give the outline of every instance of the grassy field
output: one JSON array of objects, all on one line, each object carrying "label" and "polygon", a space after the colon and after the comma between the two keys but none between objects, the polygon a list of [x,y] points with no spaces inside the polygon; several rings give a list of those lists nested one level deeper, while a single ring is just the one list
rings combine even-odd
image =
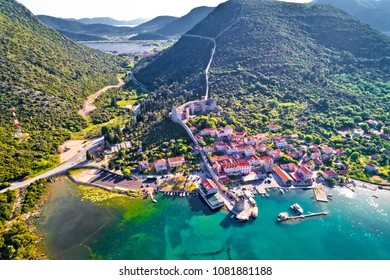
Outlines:
[{"label": "grassy field", "polygon": [[78,132],[73,133],[71,136],[71,140],[82,140],[99,136],[101,135],[101,128],[104,126],[108,126],[112,127],[117,125],[124,126],[127,121],[128,123],[128,117],[124,116],[119,116],[105,123],[95,125],[91,124],[86,128]]}]

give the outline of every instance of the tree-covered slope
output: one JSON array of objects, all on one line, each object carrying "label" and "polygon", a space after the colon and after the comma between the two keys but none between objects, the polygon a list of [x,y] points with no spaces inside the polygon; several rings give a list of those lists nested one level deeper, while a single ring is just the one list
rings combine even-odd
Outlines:
[{"label": "tree-covered slope", "polygon": [[381,31],[386,32],[390,32],[390,1],[386,0],[317,0],[316,3],[326,4],[330,4],[345,11],[354,16],[363,22],[368,24],[373,27]]},{"label": "tree-covered slope", "polygon": [[[16,179],[45,169],[57,160],[56,149],[61,142],[68,137],[71,131],[76,131],[87,124],[77,113],[86,97],[107,84],[112,84],[116,83],[115,75],[117,71],[118,62],[115,57],[104,55],[99,52],[78,45],[52,29],[45,26],[23,6],[13,0],[0,0],[0,134],[0,181]],[[22,139],[12,137],[15,131],[12,118],[11,107],[15,107],[24,133],[28,133],[28,137]]]},{"label": "tree-covered slope", "polygon": [[144,18],[139,18],[131,20],[117,20],[112,18],[106,17],[97,17],[93,18],[72,19],[71,20],[85,24],[103,24],[115,26],[134,25],[139,25],[149,20]]},{"label": "tree-covered slope", "polygon": [[[329,5],[305,5],[266,0],[259,1],[251,0],[237,1],[233,0],[220,5],[206,18],[188,33],[215,38],[225,28],[235,21],[231,28],[216,38],[217,47],[210,74],[211,86],[211,97],[218,99],[225,113],[235,125],[243,126],[250,131],[264,131],[269,123],[278,123],[285,129],[307,133],[316,133],[328,139],[339,136],[338,131],[357,127],[359,122],[373,118],[386,126],[390,126],[390,38],[360,22],[346,13]],[[156,92],[145,101],[151,109],[142,111],[144,119],[155,118],[157,108],[163,108],[162,112],[166,112],[172,104],[179,104],[177,96],[186,95],[185,100],[202,96],[204,88],[204,76],[203,72],[210,57],[211,44],[207,50],[206,44],[209,40],[183,37],[170,49],[158,56],[145,61],[143,68],[136,73],[137,78]],[[377,135],[375,142],[362,145],[350,142],[366,154],[385,153],[388,146]],[[180,71],[184,63],[186,71]],[[188,92],[193,92],[193,96],[188,96]]]},{"label": "tree-covered slope", "polygon": [[195,8],[189,12],[189,13],[182,17],[168,24],[162,28],[156,31],[156,33],[168,36],[179,35],[183,34],[190,30],[191,29],[198,23],[204,19],[213,9],[212,7],[208,7],[202,6],[204,7],[199,7]]},{"label": "tree-covered slope", "polygon": [[105,24],[86,24],[76,21],[58,18],[44,15],[38,16],[39,20],[48,26],[53,28],[61,32],[68,32],[78,34],[87,35],[91,35],[99,37],[126,36],[137,33],[134,28],[128,27],[118,27]]},{"label": "tree-covered slope", "polygon": [[131,36],[131,35],[147,33],[153,33],[178,19],[177,17],[167,16],[160,16],[145,22],[135,27],[128,27],[122,26],[122,27],[99,23],[89,24],[83,23],[83,20],[65,19],[42,15],[38,15],[39,20],[48,26],[53,28],[72,39],[77,41],[84,40],[89,38],[93,40],[114,39],[125,39]]},{"label": "tree-covered slope", "polygon": [[148,21],[137,26],[136,29],[140,32],[154,32],[159,29],[160,29],[170,23],[178,19],[177,17],[169,16],[159,16],[157,17],[152,19]]}]

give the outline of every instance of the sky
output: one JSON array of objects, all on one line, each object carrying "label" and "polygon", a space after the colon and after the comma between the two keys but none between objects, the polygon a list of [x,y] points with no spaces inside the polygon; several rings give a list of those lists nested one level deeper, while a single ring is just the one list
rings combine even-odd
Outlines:
[{"label": "sky", "polygon": [[[24,5],[36,15],[48,15],[56,17],[69,18],[102,17],[111,17],[120,20],[129,20],[137,18],[151,18],[162,15],[183,16],[193,8],[201,6],[209,6],[213,7],[227,0],[16,0]],[[284,0],[290,2],[310,2],[310,0]]]},{"label": "sky", "polygon": [[151,18],[162,15],[181,16],[187,13],[193,8],[201,6],[209,6],[213,7],[227,0],[16,0],[24,5],[36,15],[44,14],[57,17],[68,18],[101,17],[110,17],[121,20],[129,20],[142,17],[145,18]]}]

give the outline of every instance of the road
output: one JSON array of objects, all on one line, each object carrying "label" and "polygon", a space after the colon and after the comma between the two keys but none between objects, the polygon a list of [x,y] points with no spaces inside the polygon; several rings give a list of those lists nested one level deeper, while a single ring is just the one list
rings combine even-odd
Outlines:
[{"label": "road", "polygon": [[96,109],[96,105],[95,107],[93,104],[98,97],[103,93],[113,88],[119,88],[125,84],[123,80],[121,78],[117,78],[118,80],[118,84],[116,85],[110,85],[105,87],[101,89],[95,93],[89,96],[88,97],[83,107],[79,112],[80,115],[85,118],[90,112]]},{"label": "road", "polygon": [[140,82],[135,78],[134,73],[132,70],[130,73],[130,79],[144,91],[150,94],[151,92]]},{"label": "road", "polygon": [[2,193],[8,190],[12,190],[21,188],[25,187],[34,182],[42,178],[48,178],[53,177],[57,175],[64,174],[68,169],[74,168],[78,166],[82,167],[84,163],[87,163],[86,154],[87,150],[96,148],[104,139],[103,135],[102,137],[91,139],[89,140],[83,145],[83,149],[78,154],[68,161],[58,166],[53,169],[46,172],[31,179],[26,180],[22,182],[12,182],[10,187],[0,191]]}]

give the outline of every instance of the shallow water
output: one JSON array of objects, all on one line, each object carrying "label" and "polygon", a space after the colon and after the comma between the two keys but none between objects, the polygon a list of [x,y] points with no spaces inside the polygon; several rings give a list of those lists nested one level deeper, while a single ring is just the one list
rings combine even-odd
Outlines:
[{"label": "shallow water", "polygon": [[91,48],[105,52],[116,52],[119,54],[126,54],[131,53],[131,54],[148,52],[154,48],[154,46],[145,46],[141,44],[133,43],[120,43],[94,42],[80,42],[84,45]]},{"label": "shallow water", "polygon": [[[243,259],[390,259],[390,229],[389,214],[390,208],[390,192],[383,191],[379,192],[379,199],[372,197],[373,192],[361,189],[354,193],[347,189],[338,188],[326,190],[333,195],[333,200],[328,203],[313,203],[312,191],[292,191],[282,195],[277,191],[269,191],[270,198],[256,197],[259,208],[259,217],[246,223],[238,223],[225,211],[214,212],[209,210],[200,197],[168,197],[157,195],[158,203],[154,204],[149,200],[120,197],[97,203],[82,200],[78,194],[78,189],[68,181],[57,182],[53,187],[50,201],[44,206],[41,217],[37,223],[38,229],[44,234],[49,257],[53,259]],[[312,212],[329,211],[329,216],[310,218],[300,222],[277,223],[276,218],[280,212],[288,211],[292,203],[299,203],[306,213]]]}]

